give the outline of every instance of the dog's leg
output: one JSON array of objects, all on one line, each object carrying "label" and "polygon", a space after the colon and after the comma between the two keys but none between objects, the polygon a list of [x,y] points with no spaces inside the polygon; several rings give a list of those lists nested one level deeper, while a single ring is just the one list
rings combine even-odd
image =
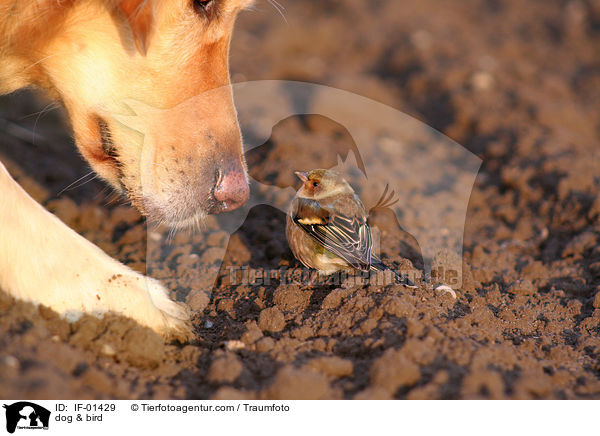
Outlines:
[{"label": "dog's leg", "polygon": [[184,306],[169,299],[166,291],[157,281],[137,273],[113,259],[93,244],[72,230],[30,197],[12,178],[0,162],[0,288],[17,298],[48,306],[68,319],[75,319],[84,312],[96,315],[113,312],[132,318],[141,324],[150,327],[165,337],[186,340],[192,336],[188,310]]}]

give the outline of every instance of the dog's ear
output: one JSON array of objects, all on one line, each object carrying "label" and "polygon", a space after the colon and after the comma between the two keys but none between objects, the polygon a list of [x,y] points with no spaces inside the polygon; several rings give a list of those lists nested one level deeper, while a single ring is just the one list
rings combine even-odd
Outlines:
[{"label": "dog's ear", "polygon": [[118,6],[127,19],[129,23],[137,49],[142,55],[146,55],[150,38],[154,23],[154,0],[119,0]]}]

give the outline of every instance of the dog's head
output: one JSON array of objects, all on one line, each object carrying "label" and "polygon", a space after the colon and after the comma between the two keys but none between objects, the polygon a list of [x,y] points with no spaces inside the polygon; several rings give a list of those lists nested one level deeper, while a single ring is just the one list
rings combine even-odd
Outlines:
[{"label": "dog's head", "polygon": [[[150,218],[175,226],[191,224],[205,215],[235,209],[247,200],[249,192],[240,131],[229,85],[228,56],[229,44],[236,16],[251,0],[88,0],[70,3],[59,28],[45,46],[42,61],[49,87],[64,103],[71,119],[78,148],[94,169],[116,188],[126,193],[135,205]],[[119,121],[125,115],[132,115],[136,114],[136,129]],[[126,102],[137,102],[151,109],[139,111]]]}]

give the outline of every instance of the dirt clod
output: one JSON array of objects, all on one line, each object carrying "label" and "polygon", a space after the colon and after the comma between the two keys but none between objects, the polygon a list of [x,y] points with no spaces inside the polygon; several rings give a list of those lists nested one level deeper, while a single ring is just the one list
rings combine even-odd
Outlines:
[{"label": "dirt clod", "polygon": [[530,295],[535,294],[536,290],[533,284],[530,280],[526,279],[519,279],[509,286],[508,292],[515,294],[522,295]]},{"label": "dirt clod", "polygon": [[214,383],[231,382],[235,381],[242,371],[243,367],[236,355],[229,353],[226,356],[215,359],[210,365],[207,378],[210,382]]},{"label": "dirt clod", "polygon": [[387,390],[391,395],[401,386],[410,386],[416,383],[420,377],[420,372],[418,366],[414,363],[410,361],[399,351],[391,349],[384,353],[384,355],[375,361],[371,369],[370,376],[373,385]]},{"label": "dirt clod", "polygon": [[330,387],[326,378],[322,375],[313,371],[300,369],[296,369],[290,366],[285,366],[278,371],[272,384],[261,395],[262,398],[278,399],[294,399],[298,400],[309,399],[318,399],[335,398],[338,394]]},{"label": "dirt clod", "polygon": [[285,326],[285,319],[283,314],[279,308],[275,307],[270,307],[272,308],[267,308],[261,311],[258,322],[258,326],[262,331],[273,332],[280,332]]}]

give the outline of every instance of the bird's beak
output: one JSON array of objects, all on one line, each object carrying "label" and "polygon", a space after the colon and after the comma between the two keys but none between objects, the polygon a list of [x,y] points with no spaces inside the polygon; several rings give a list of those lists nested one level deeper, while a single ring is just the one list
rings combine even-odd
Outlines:
[{"label": "bird's beak", "polygon": [[295,174],[299,177],[302,182],[306,182],[308,179],[308,173],[304,172],[296,171]]}]

